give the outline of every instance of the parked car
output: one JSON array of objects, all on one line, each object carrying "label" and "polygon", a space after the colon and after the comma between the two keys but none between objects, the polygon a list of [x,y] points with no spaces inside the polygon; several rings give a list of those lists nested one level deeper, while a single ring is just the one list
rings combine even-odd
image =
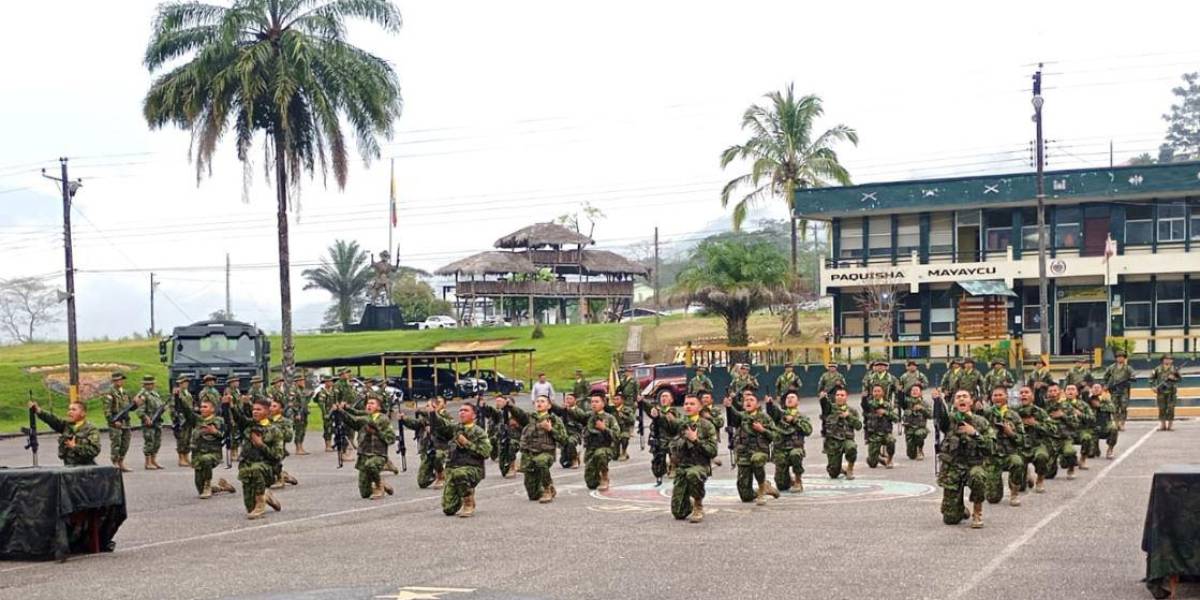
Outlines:
[{"label": "parked car", "polygon": [[440,315],[433,315],[427,317],[424,321],[412,323],[418,329],[430,329],[453,328],[457,328],[458,324],[456,320],[450,316]]},{"label": "parked car", "polygon": [[388,377],[388,385],[399,390],[403,397],[416,400],[431,398],[438,395],[447,398],[459,397],[466,398],[487,392],[487,382],[476,378],[457,375],[454,370],[447,368],[436,368],[436,382],[434,368],[429,366],[416,366],[412,368],[411,385],[407,367],[401,369],[399,375]]},{"label": "parked car", "polygon": [[522,380],[512,378],[491,369],[479,369],[465,372],[460,377],[467,377],[476,378],[483,381],[486,385],[486,391],[498,392],[507,395],[518,393],[524,390],[524,385]]},{"label": "parked car", "polygon": [[[641,398],[655,397],[664,390],[670,390],[674,396],[676,405],[681,403],[687,388],[687,377],[685,365],[677,363],[662,363],[658,364],[643,364],[634,366],[634,376],[638,382]],[[608,392],[608,380],[600,380],[592,382],[590,387],[591,391]]]}]

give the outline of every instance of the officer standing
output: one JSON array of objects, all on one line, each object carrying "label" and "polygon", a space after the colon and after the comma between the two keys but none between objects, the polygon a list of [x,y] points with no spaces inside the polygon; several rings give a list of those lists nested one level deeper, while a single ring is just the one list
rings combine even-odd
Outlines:
[{"label": "officer standing", "polygon": [[1149,381],[1150,386],[1155,390],[1156,400],[1160,425],[1159,431],[1173,431],[1175,407],[1177,401],[1178,387],[1181,376],[1178,368],[1173,365],[1173,356],[1163,355],[1159,366],[1152,371]]}]

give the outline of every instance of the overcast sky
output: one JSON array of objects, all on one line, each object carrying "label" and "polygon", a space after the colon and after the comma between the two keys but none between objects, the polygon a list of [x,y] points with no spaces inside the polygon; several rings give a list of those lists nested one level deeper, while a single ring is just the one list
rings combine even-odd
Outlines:
[{"label": "overcast sky", "polygon": [[[406,22],[392,38],[364,26],[352,29],[352,41],[393,63],[403,85],[404,111],[382,161],[355,164],[346,190],[308,180],[292,216],[296,329],[316,328],[329,298],[320,291],[302,291],[299,270],[316,262],[333,239],[354,239],[375,253],[387,247],[388,160],[394,156],[401,224],[394,232],[403,262],[430,270],[490,245],[507,232],[593,203],[607,213],[594,234],[602,247],[622,247],[648,240],[657,225],[668,248],[698,238],[728,214],[719,205],[720,184],[737,173],[719,170],[718,152],[741,139],[740,113],[764,93],[795,81],[798,92],[819,94],[826,102],[825,128],[841,122],[858,129],[862,143],[841,153],[856,182],[1029,170],[1030,123],[1029,79],[1036,62],[1044,60],[1049,169],[1108,164],[1111,138],[1118,162],[1158,146],[1177,77],[1200,66],[1194,31],[1200,4],[1173,2],[1005,2],[986,5],[964,2],[504,2],[443,0],[397,3]],[[62,287],[61,205],[54,184],[39,177],[41,166],[57,172],[56,156],[71,156],[71,176],[84,178],[74,217],[80,336],[123,336],[148,327],[149,271],[162,281],[156,324],[163,329],[200,319],[224,305],[223,260],[233,257],[232,302],[236,315],[273,330],[279,323],[273,191],[264,181],[260,144],[248,203],[242,200],[242,168],[226,143],[209,177],[197,182],[185,131],[149,131],[139,109],[151,77],[140,62],[157,2],[142,0],[112,2],[41,0],[5,5],[6,33],[0,37],[0,140],[0,277],[37,276]],[[781,201],[755,214],[782,217]],[[44,335],[65,337],[58,325]]]}]

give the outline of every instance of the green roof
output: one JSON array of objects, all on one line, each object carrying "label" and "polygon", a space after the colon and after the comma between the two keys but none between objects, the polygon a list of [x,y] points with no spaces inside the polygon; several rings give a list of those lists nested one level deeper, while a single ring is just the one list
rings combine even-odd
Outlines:
[{"label": "green roof", "polygon": [[[1036,202],[1034,173],[1021,173],[880,183],[852,186],[802,189],[795,193],[794,211],[797,217],[810,218],[856,215],[868,212],[894,213],[990,206],[1019,205]],[[1200,195],[1200,162],[1180,162],[1154,165],[1048,171],[1044,173],[1046,199],[1052,203],[1074,203],[1092,201],[1111,201]]]}]

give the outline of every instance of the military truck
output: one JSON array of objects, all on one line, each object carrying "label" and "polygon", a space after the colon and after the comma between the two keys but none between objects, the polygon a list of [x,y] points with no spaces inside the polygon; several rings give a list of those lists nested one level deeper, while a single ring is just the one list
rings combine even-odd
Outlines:
[{"label": "military truck", "polygon": [[240,387],[243,391],[248,390],[250,377],[256,374],[266,379],[269,375],[270,343],[266,333],[250,324],[236,321],[208,320],[174,328],[171,336],[160,340],[159,345],[160,361],[168,365],[169,385],[173,386],[175,379],[182,374],[189,374],[192,394],[197,394],[202,386],[202,378],[210,373],[215,376],[218,389],[224,389],[226,380],[232,375],[240,377]]}]

